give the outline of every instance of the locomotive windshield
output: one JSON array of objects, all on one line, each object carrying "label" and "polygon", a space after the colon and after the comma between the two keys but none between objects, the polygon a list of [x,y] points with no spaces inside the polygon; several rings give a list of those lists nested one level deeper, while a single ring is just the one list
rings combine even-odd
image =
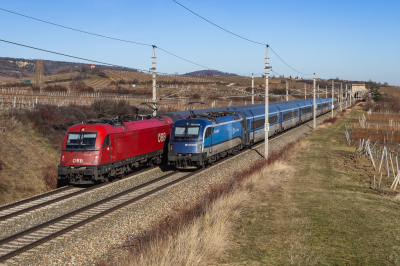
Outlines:
[{"label": "locomotive windshield", "polygon": [[182,127],[176,126],[178,127],[175,127],[174,135],[174,139],[179,140],[186,141],[190,141],[191,138],[193,138],[197,139],[199,135],[199,133],[200,127],[189,127],[191,126],[186,127]]},{"label": "locomotive windshield", "polygon": [[66,146],[66,150],[93,150],[95,147],[95,145],[97,133],[70,133],[69,132]]}]

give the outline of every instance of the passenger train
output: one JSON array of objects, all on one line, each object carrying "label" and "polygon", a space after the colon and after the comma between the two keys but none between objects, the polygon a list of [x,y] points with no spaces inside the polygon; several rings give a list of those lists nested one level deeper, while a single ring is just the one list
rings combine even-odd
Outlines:
[{"label": "passenger train", "polygon": [[[58,167],[58,187],[70,184],[92,184],[106,181],[129,172],[135,167],[159,164],[163,160],[180,169],[188,169],[202,167],[230,154],[235,153],[244,148],[264,139],[265,121],[265,103],[260,104],[213,108],[164,113],[145,119],[139,119],[129,116],[91,120],[84,124],[74,125],[68,129],[63,142],[60,163]],[[313,100],[297,100],[285,102],[269,102],[269,137],[313,118]],[[331,110],[332,99],[316,99],[318,116]],[[333,104],[337,107],[337,99],[333,98]]]},{"label": "passenger train", "polygon": [[[268,136],[272,136],[312,119],[313,117],[313,99],[306,99],[283,102],[273,102],[269,103],[268,117],[268,128],[265,127],[265,108],[264,104],[231,107],[227,110],[207,110],[203,109],[203,114],[193,114],[183,119],[175,120],[171,133],[168,156],[168,164],[173,165],[179,169],[191,169],[203,167],[212,163],[230,154],[235,154],[240,150],[264,139],[266,129],[268,132]],[[332,99],[324,99],[318,98],[316,101],[316,116],[319,116],[330,111],[335,106],[337,106],[337,99],[333,98],[333,107],[332,104]]]}]

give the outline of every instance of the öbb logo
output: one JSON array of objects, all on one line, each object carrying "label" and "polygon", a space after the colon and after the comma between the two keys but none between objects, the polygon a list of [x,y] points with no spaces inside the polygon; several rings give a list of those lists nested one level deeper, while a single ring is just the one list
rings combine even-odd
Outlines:
[{"label": "\u00f6bb logo", "polygon": [[158,136],[158,142],[164,142],[166,139],[166,133],[159,133]]},{"label": "\u00f6bb logo", "polygon": [[83,163],[83,159],[73,159],[72,162],[75,163]]}]

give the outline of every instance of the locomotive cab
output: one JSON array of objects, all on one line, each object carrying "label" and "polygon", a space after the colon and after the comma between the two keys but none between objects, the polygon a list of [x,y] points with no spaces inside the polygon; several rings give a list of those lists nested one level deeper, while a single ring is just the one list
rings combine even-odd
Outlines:
[{"label": "locomotive cab", "polygon": [[168,161],[168,165],[175,165],[179,169],[195,169],[203,165],[207,154],[204,152],[204,130],[206,127],[211,125],[207,120],[199,119],[183,119],[175,122],[171,134],[171,138],[169,146]]},{"label": "locomotive cab", "polygon": [[162,117],[140,120],[132,120],[128,116],[113,118],[105,118],[93,120],[89,120],[87,124],[80,124],[70,127],[64,139],[58,172],[58,187],[70,184],[92,184],[106,181],[121,176],[130,172],[135,168],[146,165],[151,165],[160,163],[165,153],[166,158],[167,146],[172,125],[172,120],[168,117]]},{"label": "locomotive cab", "polygon": [[193,169],[203,167],[216,161],[228,155],[236,152],[244,147],[244,140],[246,139],[244,127],[245,123],[243,117],[239,114],[235,112],[210,112],[203,115],[197,116],[187,119],[178,120],[174,123],[171,134],[171,138],[168,157],[168,164],[173,165],[179,169]]},{"label": "locomotive cab", "polygon": [[71,127],[64,139],[58,172],[59,179],[58,186],[62,186],[69,183],[80,184],[93,184],[93,180],[95,180],[98,175],[98,166],[102,157],[102,147],[107,141],[102,131],[92,125],[83,125],[85,126],[76,125]]}]

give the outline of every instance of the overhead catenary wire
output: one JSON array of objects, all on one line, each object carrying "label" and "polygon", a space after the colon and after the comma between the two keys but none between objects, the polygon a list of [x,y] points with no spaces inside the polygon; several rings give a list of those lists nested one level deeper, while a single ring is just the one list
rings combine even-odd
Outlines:
[{"label": "overhead catenary wire", "polygon": [[[97,63],[108,66],[117,67],[125,69],[138,70],[136,71],[148,72],[148,70],[145,70],[137,68],[121,66],[116,64],[112,64],[96,60],[79,57],[57,52],[52,51],[35,47],[22,44],[0,39],[1,42],[3,42],[19,46],[28,48],[45,52],[59,55],[67,57],[81,60],[91,62]],[[173,74],[160,72],[156,72],[157,74],[164,75],[175,75]]]},{"label": "overhead catenary wire", "polygon": [[[145,70],[137,68],[122,66],[116,64],[112,64],[91,59],[84,58],[76,56],[66,54],[52,51],[27,45],[0,39],[1,42],[7,43],[15,45],[32,49],[45,52],[63,56],[67,57],[81,60],[85,61],[92,62],[108,66],[117,67],[125,69],[138,70],[136,71],[146,72],[150,72],[147,70]],[[176,76],[176,74],[167,73],[159,72],[154,72],[157,74],[161,75],[165,75]],[[184,75],[183,76],[195,77],[197,76]],[[202,77],[200,78],[204,78],[206,77]]]},{"label": "overhead catenary wire", "polygon": [[[185,6],[181,4],[175,0],[171,0],[173,1],[177,4],[179,5],[190,12],[195,15],[218,28],[233,35],[237,37],[253,43],[265,46],[268,44],[249,39],[237,34],[222,27],[214,23],[198,14]],[[301,73],[303,72],[298,71],[285,62],[271,47],[272,46],[268,45],[271,50],[278,58],[280,60],[291,69],[296,72],[303,75],[313,75],[313,73],[309,74]]]},{"label": "overhead catenary wire", "polygon": [[[44,20],[36,18],[22,14],[2,8],[0,8],[0,10],[16,15],[31,19],[37,21],[55,26],[78,32],[95,36],[122,42],[140,45],[145,46],[153,47],[154,45],[138,42],[112,37],[87,31],[82,30],[62,25]],[[213,70],[215,70],[214,69],[194,62],[177,55],[164,49],[160,47],[156,46],[158,49],[170,55],[190,63],[201,67],[206,69]]]},{"label": "overhead catenary wire", "polygon": [[309,74],[300,72],[293,68],[284,61],[271,47],[269,47],[272,52],[287,66],[294,71],[300,74],[305,75],[313,75],[313,73],[311,73]]},{"label": "overhead catenary wire", "polygon": [[251,42],[262,45],[266,45],[266,44],[255,41],[249,39],[234,33],[222,27],[221,27],[214,23],[201,16],[195,12],[186,7],[178,2],[174,0],[173,1],[185,9],[197,16],[211,24],[233,35],[248,41]]}]

